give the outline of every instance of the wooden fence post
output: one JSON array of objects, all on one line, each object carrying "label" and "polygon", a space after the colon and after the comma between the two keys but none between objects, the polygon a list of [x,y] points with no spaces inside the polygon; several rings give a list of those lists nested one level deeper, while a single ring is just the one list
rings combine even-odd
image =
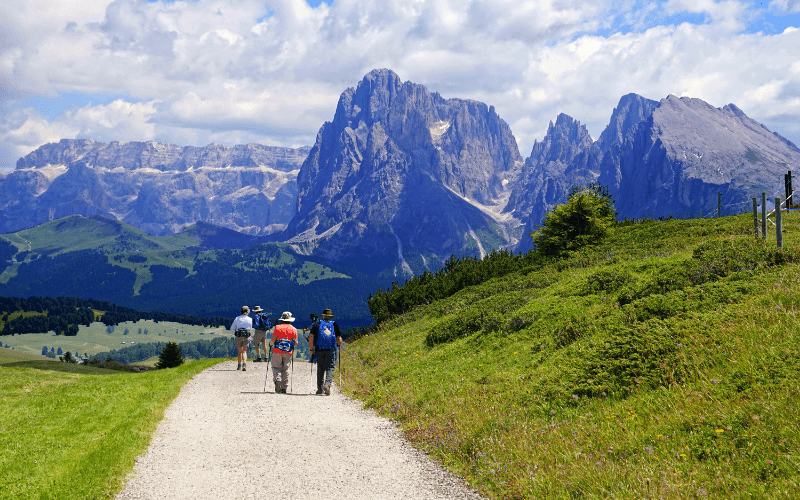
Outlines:
[{"label": "wooden fence post", "polygon": [[790,170],[786,175],[786,208],[794,208],[794,199],[792,195],[793,191],[792,182],[792,171]]},{"label": "wooden fence post", "polygon": [[790,193],[789,188],[789,175],[788,173],[784,175],[785,191],[785,197],[787,201],[786,205],[788,209],[789,207],[790,209],[790,204],[789,197]]},{"label": "wooden fence post", "polygon": [[757,198],[753,196],[752,200],[752,204],[754,224],[754,233],[756,238],[756,240],[759,236],[758,217],[757,206]]},{"label": "wooden fence post", "polygon": [[782,220],[781,201],[780,197],[775,197],[776,215],[776,244],[778,248],[783,248],[782,229]]},{"label": "wooden fence post", "polygon": [[761,234],[762,239],[766,239],[767,229],[766,194],[765,192],[762,192],[762,236]]}]

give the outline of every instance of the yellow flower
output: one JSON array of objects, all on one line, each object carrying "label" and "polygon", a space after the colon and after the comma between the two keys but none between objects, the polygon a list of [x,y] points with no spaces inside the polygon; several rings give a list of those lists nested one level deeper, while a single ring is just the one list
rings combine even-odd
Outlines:
[{"label": "yellow flower", "polygon": [[719,434],[723,433],[725,431],[722,429],[717,428],[716,430],[715,428],[715,432]]}]

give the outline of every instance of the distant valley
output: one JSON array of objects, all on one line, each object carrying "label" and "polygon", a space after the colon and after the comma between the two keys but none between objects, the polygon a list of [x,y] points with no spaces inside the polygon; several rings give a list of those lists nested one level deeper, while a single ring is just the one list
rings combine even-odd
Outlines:
[{"label": "distant valley", "polygon": [[[365,301],[370,291],[386,285],[377,278],[343,266],[333,267],[317,258],[294,255],[286,244],[259,242],[258,238],[239,234],[227,229],[200,223],[174,235],[155,237],[114,219],[101,216],[85,217],[74,215],[48,222],[33,228],[0,236],[0,256],[5,266],[0,278],[0,295],[21,297],[36,296],[96,298],[135,309],[204,316],[235,317],[241,305],[261,305],[271,311],[288,310],[303,318],[326,307],[340,311],[349,326],[361,326],[372,321]],[[236,243],[243,248],[229,248]]]}]

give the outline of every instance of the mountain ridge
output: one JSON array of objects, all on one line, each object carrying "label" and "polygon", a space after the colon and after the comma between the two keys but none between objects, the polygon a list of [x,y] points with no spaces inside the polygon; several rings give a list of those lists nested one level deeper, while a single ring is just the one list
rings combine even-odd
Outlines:
[{"label": "mountain ridge", "polygon": [[544,138],[536,141],[527,159],[520,155],[513,133],[491,105],[468,99],[447,99],[419,84],[403,80],[390,69],[371,70],[356,86],[342,91],[333,118],[320,127],[314,146],[294,149],[255,145],[186,147],[149,142],[105,143],[84,139],[45,145],[18,161],[16,170],[0,177],[0,232],[27,227],[72,213],[116,218],[155,235],[175,234],[201,221],[257,238],[229,235],[227,244],[218,238],[217,245],[244,246],[256,241],[287,241],[297,254],[316,255],[338,262],[368,266],[374,272],[401,277],[440,267],[449,256],[482,256],[496,248],[531,249],[530,234],[554,205],[563,203],[571,187],[595,182],[608,186],[621,218],[705,216],[716,208],[718,191],[730,213],[740,211],[758,191],[773,191],[792,164],[800,161],[800,151],[794,144],[751,119],[733,103],[718,109],[699,99],[670,95],[658,102],[631,92],[621,97],[599,139],[593,140],[583,124],[562,112],[550,123]]}]

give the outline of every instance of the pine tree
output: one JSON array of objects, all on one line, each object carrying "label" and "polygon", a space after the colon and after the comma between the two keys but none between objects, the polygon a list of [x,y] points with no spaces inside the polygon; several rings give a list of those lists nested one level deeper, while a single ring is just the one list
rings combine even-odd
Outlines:
[{"label": "pine tree", "polygon": [[171,368],[180,366],[184,361],[181,351],[177,343],[169,341],[159,355],[159,360],[156,365],[156,369]]},{"label": "pine tree", "polygon": [[574,186],[565,203],[557,205],[546,214],[539,229],[531,234],[537,252],[544,256],[564,256],[570,252],[595,245],[611,234],[616,221],[616,211],[607,187],[591,183],[588,187]]}]

